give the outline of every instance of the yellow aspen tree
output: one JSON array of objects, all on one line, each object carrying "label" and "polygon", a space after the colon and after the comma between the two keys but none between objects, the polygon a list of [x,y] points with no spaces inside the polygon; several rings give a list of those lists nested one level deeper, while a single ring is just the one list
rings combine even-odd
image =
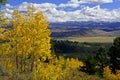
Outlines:
[{"label": "yellow aspen tree", "polygon": [[10,55],[9,54],[11,53],[11,49],[10,51],[11,47],[8,42],[5,35],[6,27],[7,26],[9,25],[7,24],[8,20],[7,17],[4,16],[4,12],[2,11],[0,11],[0,63],[3,67],[4,65],[4,67],[7,71],[8,69],[10,76],[12,73],[13,68],[14,68],[12,64],[14,63],[12,61],[11,63],[11,58],[9,57]]},{"label": "yellow aspen tree", "polygon": [[116,75],[120,75],[117,73],[118,74],[113,74],[110,69],[108,65],[107,67],[104,68],[103,73],[103,77],[108,80],[119,80],[119,77]]},{"label": "yellow aspen tree", "polygon": [[39,61],[38,61],[34,64],[37,64],[37,66],[34,72],[34,76],[33,79],[36,80],[40,80],[38,79],[45,80],[68,80],[70,76],[71,77],[74,73],[72,72],[77,71],[78,71],[80,67],[84,65],[82,62],[77,59],[72,59],[74,58],[68,59],[63,58],[65,57],[60,56],[58,59],[57,57],[53,59],[48,63],[46,63]]},{"label": "yellow aspen tree", "polygon": [[103,73],[103,77],[109,80],[113,80],[111,78],[111,71],[108,65],[106,68],[105,66]]},{"label": "yellow aspen tree", "polygon": [[117,79],[120,80],[120,70],[117,70],[116,75]]},{"label": "yellow aspen tree", "polygon": [[4,24],[8,21],[6,17],[4,17],[4,12],[2,11],[0,11],[0,40],[4,39],[4,37],[5,37],[3,33],[4,33],[5,29],[5,27],[3,27],[8,25],[6,24]]},{"label": "yellow aspen tree", "polygon": [[74,70],[74,69],[78,70],[76,69],[80,69],[80,67],[84,66],[83,62],[78,60],[79,59],[70,58],[72,59],[67,59],[68,63],[68,66],[69,68]]},{"label": "yellow aspen tree", "polygon": [[40,80],[38,79],[45,80],[67,80],[65,78],[67,74],[68,76],[70,72],[69,71],[69,67],[67,70],[67,64],[65,69],[65,66],[64,68],[66,61],[63,57],[58,58],[60,59],[55,58],[50,61],[49,63],[45,63],[40,61],[38,61],[34,64],[37,64],[37,66],[34,72],[34,75],[33,80]]},{"label": "yellow aspen tree", "polygon": [[50,40],[50,30],[48,28],[48,22],[42,12],[35,12],[35,9],[32,7],[28,7],[28,9],[26,13],[22,14],[19,11],[15,10],[14,11],[12,15],[12,19],[10,21],[10,25],[14,27],[12,28],[7,30],[5,34],[7,37],[7,39],[11,42],[9,42],[12,47],[13,51],[12,51],[13,53],[16,57],[16,67],[21,70],[19,71],[24,71],[26,66],[25,64],[24,64],[27,59],[31,59],[29,63],[31,64],[31,71],[33,70],[34,62],[38,60],[39,59],[43,61],[44,61],[51,56],[50,47],[51,49]]},{"label": "yellow aspen tree", "polygon": [[117,70],[116,73],[112,73],[108,65],[106,68],[105,66],[103,73],[103,77],[108,80],[120,80],[120,70]]}]

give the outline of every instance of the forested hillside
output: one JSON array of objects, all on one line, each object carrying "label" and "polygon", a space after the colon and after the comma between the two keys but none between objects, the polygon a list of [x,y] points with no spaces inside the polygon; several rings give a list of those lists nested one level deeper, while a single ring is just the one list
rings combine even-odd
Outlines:
[{"label": "forested hillside", "polygon": [[112,43],[96,43],[82,42],[84,43],[74,41],[62,40],[52,40],[51,43],[52,41],[52,46],[54,51],[56,55],[60,56],[69,57],[80,58],[80,59],[86,56],[89,56],[91,54],[96,54],[100,46],[104,46],[106,49],[107,52],[112,45]]}]

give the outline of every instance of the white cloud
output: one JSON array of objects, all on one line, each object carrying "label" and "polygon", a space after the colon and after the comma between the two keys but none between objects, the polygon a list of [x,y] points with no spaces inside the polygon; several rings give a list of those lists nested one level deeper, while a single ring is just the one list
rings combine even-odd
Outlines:
[{"label": "white cloud", "polygon": [[114,1],[112,0],[80,0],[81,3],[86,3],[97,4],[108,3],[112,3]]},{"label": "white cloud", "polygon": [[79,7],[79,4],[78,3],[72,4],[73,3],[69,3],[65,4],[60,4],[59,7],[64,7],[62,8],[69,7],[75,8]]},{"label": "white cloud", "polygon": [[9,4],[6,4],[5,7],[8,8],[12,8],[14,7]]},{"label": "white cloud", "polygon": [[82,3],[80,4],[85,3],[97,4],[96,3],[98,4],[105,3],[112,3],[114,1],[112,0],[70,0],[70,3]]},{"label": "white cloud", "polygon": [[53,9],[57,7],[55,4],[49,3],[41,3],[43,4],[31,3],[24,2],[19,6],[17,7],[19,11],[26,11],[28,6],[34,6],[37,10],[44,11],[48,9]]},{"label": "white cloud", "polygon": [[108,3],[112,3],[114,1],[112,0],[71,0],[69,1],[65,4],[60,4],[59,7],[63,7],[63,8],[65,7],[69,7],[76,8],[80,6],[82,4],[88,3],[91,4],[99,4]]},{"label": "white cloud", "polygon": [[[48,21],[53,22],[59,22],[74,21],[110,21],[108,22],[115,21],[119,21],[120,23],[120,9],[109,10],[107,9],[101,9],[101,7],[99,5],[91,8],[87,6],[81,7],[83,8],[78,10],[72,11],[66,11],[61,9],[61,10],[56,9],[61,5],[56,6],[58,5],[56,5],[51,3],[41,3],[43,4],[29,3],[25,2],[20,5],[14,8],[20,11],[21,12],[27,11],[26,10],[27,6],[29,5],[33,5],[35,7],[37,11],[43,11],[44,13],[47,17]],[[8,8],[8,7],[4,10],[6,11],[5,16],[11,17],[11,12],[12,14],[13,10],[12,8]],[[76,0],[76,4],[77,2],[77,0]]]},{"label": "white cloud", "polygon": [[75,8],[80,7],[78,6],[82,3],[78,0],[71,0],[69,1],[65,4],[63,4],[63,3],[58,6],[60,7],[64,7],[62,8],[68,7]]}]

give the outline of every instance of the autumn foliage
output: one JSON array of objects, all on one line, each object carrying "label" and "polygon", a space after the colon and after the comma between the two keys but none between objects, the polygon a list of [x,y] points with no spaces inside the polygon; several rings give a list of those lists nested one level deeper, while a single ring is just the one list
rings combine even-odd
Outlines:
[{"label": "autumn foliage", "polygon": [[120,80],[120,70],[119,70],[115,73],[117,74],[113,73],[112,72],[109,67],[108,65],[106,68],[105,66],[103,73],[103,77],[107,79],[108,80]]},{"label": "autumn foliage", "polygon": [[[0,46],[0,65],[4,66],[7,72],[6,74],[9,76],[8,80],[50,80],[66,80],[72,76],[74,72],[75,71],[80,69],[80,67],[84,65],[82,62],[77,59],[70,58],[66,59],[63,57],[57,57],[53,54],[51,54],[51,48],[50,39],[51,41],[50,35],[50,31],[48,28],[48,23],[45,16],[44,16],[42,12],[36,12],[34,8],[35,7],[28,7],[28,9],[26,13],[20,13],[19,11],[15,10],[14,11],[12,14],[12,19],[8,21],[6,20],[5,19],[2,25],[1,23],[0,34],[1,41]],[[11,28],[7,28],[3,26],[12,26]]]}]

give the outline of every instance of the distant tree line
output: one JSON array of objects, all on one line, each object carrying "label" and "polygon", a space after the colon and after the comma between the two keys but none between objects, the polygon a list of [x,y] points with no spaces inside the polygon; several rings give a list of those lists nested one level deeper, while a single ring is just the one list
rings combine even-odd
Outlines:
[{"label": "distant tree line", "polygon": [[90,43],[84,42],[82,43],[74,41],[73,43],[73,41],[63,40],[52,40],[52,45],[54,48],[54,50],[56,54],[59,53],[84,53],[85,54],[96,53],[99,47],[99,46],[103,45],[108,48],[107,49],[107,51],[112,44],[110,43]]}]

